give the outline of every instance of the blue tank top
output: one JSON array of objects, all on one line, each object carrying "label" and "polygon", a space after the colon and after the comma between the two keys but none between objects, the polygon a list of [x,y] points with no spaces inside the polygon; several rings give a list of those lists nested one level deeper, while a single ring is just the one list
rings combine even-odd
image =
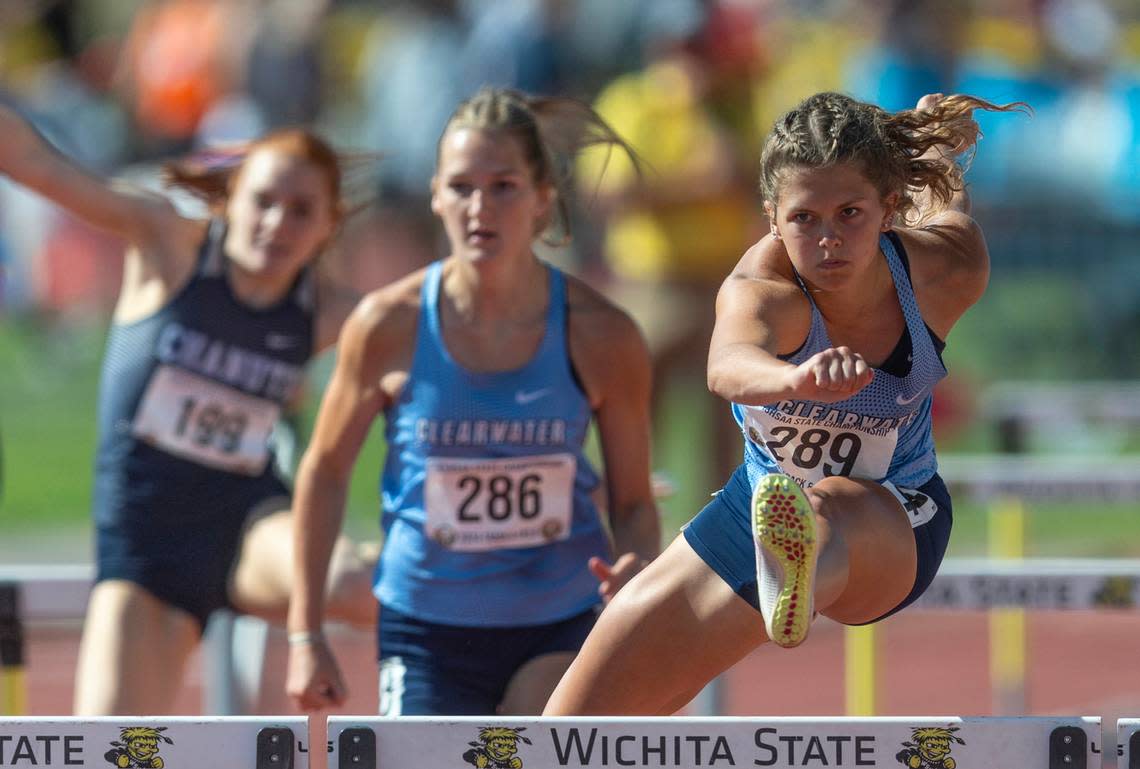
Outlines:
[{"label": "blue tank top", "polygon": [[566,293],[563,274],[549,266],[549,303],[544,336],[533,358],[517,370],[477,374],[456,363],[445,346],[438,314],[442,263],[437,261],[426,269],[412,366],[400,397],[386,412],[387,457],[381,485],[385,541],[374,591],[382,604],[424,621],[457,626],[506,627],[550,623],[578,614],[598,603],[597,582],[586,567],[590,556],[609,556],[608,538],[590,496],[599,479],[581,450],[593,412],[573,373],[567,344]]},{"label": "blue tank top", "polygon": [[[947,374],[937,348],[921,316],[905,264],[901,241],[883,234],[879,243],[891,272],[911,343],[910,369],[902,377],[877,368],[871,383],[851,398],[832,404],[803,400],[786,400],[762,406],[732,405],[732,411],[745,436],[745,463],[752,486],[764,474],[779,472],[792,476],[805,488],[828,476],[841,475],[878,481],[888,480],[900,486],[915,488],[927,482],[937,471],[931,419],[932,388]],[[811,306],[811,326],[805,343],[785,360],[796,365],[832,346],[821,314],[801,282]]]},{"label": "blue tank top", "polygon": [[268,308],[252,308],[234,297],[225,273],[224,226],[219,221],[211,222],[192,277],[163,308],[141,320],[111,326],[102,367],[98,408],[99,438],[95,471],[95,519],[118,520],[131,512],[152,516],[211,505],[250,480],[274,472],[269,437],[282,409],[296,396],[313,349],[313,286],[309,270],[302,273],[283,300]]}]

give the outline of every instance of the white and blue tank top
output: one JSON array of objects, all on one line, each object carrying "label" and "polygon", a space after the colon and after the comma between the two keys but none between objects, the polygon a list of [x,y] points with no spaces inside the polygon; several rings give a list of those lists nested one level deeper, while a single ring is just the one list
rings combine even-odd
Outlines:
[{"label": "white and blue tank top", "polygon": [[600,480],[582,451],[593,411],[573,371],[569,353],[565,280],[561,272],[549,266],[549,304],[544,335],[535,355],[519,369],[479,374],[459,365],[447,350],[442,333],[439,301],[443,262],[435,262],[426,269],[414,352],[409,377],[398,400],[386,412],[387,457],[381,481],[383,545],[374,592],[382,604],[425,621],[456,626],[503,627],[544,624],[579,614],[598,602],[597,581],[586,567],[590,556],[609,557],[608,538],[590,495]]},{"label": "white and blue tank top", "polygon": [[283,409],[294,399],[303,382],[304,368],[313,352],[314,300],[310,270],[303,271],[285,297],[271,307],[253,308],[236,298],[227,279],[223,222],[211,222],[191,278],[162,308],[141,320],[111,325],[101,375],[98,412],[99,440],[96,457],[94,502],[97,520],[131,517],[175,516],[188,507],[194,516],[251,479],[273,472],[270,435]]},{"label": "white and blue tank top", "polygon": [[[876,368],[872,382],[849,399],[830,404],[792,398],[763,406],[732,405],[733,413],[745,436],[745,466],[752,486],[763,475],[776,472],[787,474],[807,489],[827,476],[841,475],[916,488],[927,482],[937,471],[931,419],[932,389],[947,373],[940,356],[942,344],[924,323],[912,288],[905,252],[895,232],[881,235],[880,248],[887,261],[906,323],[900,344],[884,364]],[[801,285],[811,305],[811,326],[804,344],[784,360],[795,365],[832,346],[822,315],[801,280]]]}]

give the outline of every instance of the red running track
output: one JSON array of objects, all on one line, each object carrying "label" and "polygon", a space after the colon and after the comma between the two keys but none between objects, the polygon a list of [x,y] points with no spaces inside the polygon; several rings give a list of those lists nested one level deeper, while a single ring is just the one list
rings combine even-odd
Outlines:
[{"label": "red running track", "polygon": [[[1140,630],[1140,615],[1133,611],[1066,612],[1033,612],[1028,615],[1028,674],[1025,715],[1101,716],[1109,726],[1119,717],[1140,717],[1140,664],[1136,664]],[[988,665],[988,631],[985,613],[912,611],[892,618],[879,625],[882,685],[879,707],[881,715],[992,715]],[[723,679],[724,716],[830,716],[843,714],[843,628],[829,622],[818,622],[804,646],[789,650],[770,646],[759,649],[732,668]],[[70,713],[72,677],[78,640],[78,627],[33,630],[28,641],[28,715],[58,715]],[[375,714],[377,703],[373,634],[346,630],[330,634],[351,689],[349,702],[337,713]],[[297,712],[281,691],[287,650],[282,631],[271,631],[260,708],[261,713],[279,715]],[[190,665],[186,685],[171,715],[200,714],[200,664],[196,657]],[[312,755],[314,769],[323,769],[322,755]],[[312,735],[318,745],[325,736]]]}]

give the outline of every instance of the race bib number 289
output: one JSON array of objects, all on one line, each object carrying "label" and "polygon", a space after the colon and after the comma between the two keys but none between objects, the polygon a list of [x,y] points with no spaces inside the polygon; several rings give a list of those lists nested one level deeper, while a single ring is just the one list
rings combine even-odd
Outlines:
[{"label": "race bib number 289", "polygon": [[803,424],[789,424],[759,409],[750,410],[746,418],[746,428],[749,439],[760,446],[777,464],[781,471],[795,478],[806,488],[829,476],[846,476],[860,478],[880,478],[886,475],[898,438],[898,430],[894,429],[878,435],[841,427],[815,423]]},{"label": "race bib number 289", "polygon": [[540,546],[569,538],[573,506],[573,486],[576,470],[576,458],[571,453],[498,459],[478,459],[431,457],[427,461],[424,497],[427,535],[449,549],[469,552]]}]

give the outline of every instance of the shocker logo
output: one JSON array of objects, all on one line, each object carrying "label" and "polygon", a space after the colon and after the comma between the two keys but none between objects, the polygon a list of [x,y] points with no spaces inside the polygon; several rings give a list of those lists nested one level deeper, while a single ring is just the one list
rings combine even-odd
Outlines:
[{"label": "shocker logo", "polygon": [[903,750],[896,754],[896,759],[909,769],[956,769],[958,763],[950,754],[954,744],[964,745],[965,741],[955,735],[958,727],[912,727],[912,740],[903,743]]},{"label": "shocker logo", "polygon": [[173,740],[161,733],[168,727],[120,727],[120,741],[111,741],[112,749],[104,754],[105,761],[121,769],[162,769],[165,765],[163,758],[159,755],[160,743],[173,744]]},{"label": "shocker logo", "polygon": [[1132,608],[1135,604],[1136,578],[1121,576],[1107,577],[1094,595],[1094,604],[1101,607],[1122,608]]},{"label": "shocker logo", "polygon": [[463,760],[478,769],[523,769],[523,760],[517,755],[519,743],[532,744],[528,738],[519,734],[526,728],[484,727],[479,732],[477,740],[469,743],[470,747],[462,756]]}]

